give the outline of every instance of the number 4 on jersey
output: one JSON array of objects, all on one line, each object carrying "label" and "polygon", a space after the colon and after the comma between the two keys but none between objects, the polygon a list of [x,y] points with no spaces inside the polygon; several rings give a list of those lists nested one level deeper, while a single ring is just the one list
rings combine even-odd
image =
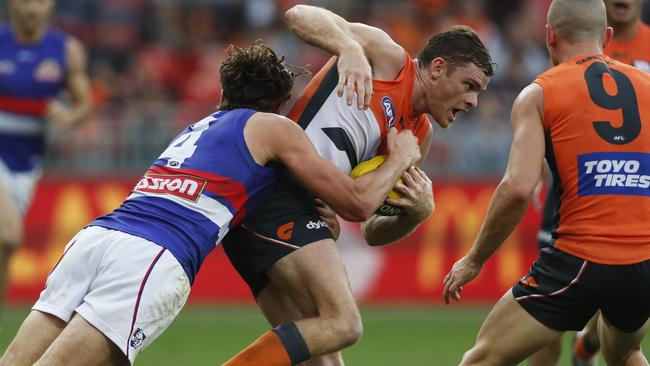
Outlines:
[{"label": "number 4 on jersey", "polygon": [[181,135],[172,142],[162,153],[159,157],[159,159],[168,158],[167,167],[180,168],[185,159],[190,158],[194,153],[197,147],[196,143],[202,134],[209,126],[210,121],[214,120],[215,118],[209,117],[198,122],[191,127],[189,132]]}]

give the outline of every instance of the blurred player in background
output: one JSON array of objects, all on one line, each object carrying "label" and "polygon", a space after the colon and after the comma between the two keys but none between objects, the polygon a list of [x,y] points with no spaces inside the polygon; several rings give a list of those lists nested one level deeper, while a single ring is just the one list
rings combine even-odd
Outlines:
[{"label": "blurred player in background", "polygon": [[607,11],[608,23],[614,30],[613,40],[606,46],[604,50],[606,54],[615,59],[634,66],[646,72],[650,72],[650,26],[642,22],[641,17],[641,12],[644,0],[605,0]]},{"label": "blurred player in background", "polygon": [[[69,128],[83,121],[91,111],[91,98],[89,90],[89,80],[86,73],[86,58],[80,42],[71,36],[52,29],[48,26],[54,6],[54,0],[8,0],[10,24],[0,26],[0,298],[4,298],[5,290],[8,279],[8,266],[11,255],[22,240],[22,219],[29,205],[38,180],[42,173],[42,160],[45,148],[45,133],[48,123],[57,128]],[[56,99],[64,89],[69,93],[73,104],[69,107]]]},{"label": "blurred player in background", "polygon": [[444,297],[459,299],[462,286],[477,276],[485,262],[510,234],[525,212],[532,192],[539,179],[545,153],[554,178],[554,195],[559,198],[553,218],[553,246],[544,248],[528,274],[503,296],[490,313],[481,328],[475,346],[463,356],[462,365],[514,365],[542,347],[557,339],[565,330],[580,330],[600,310],[598,328],[604,359],[611,365],[648,365],[638,346],[646,331],[650,308],[650,294],[646,290],[650,282],[650,219],[650,132],[646,125],[650,118],[650,107],[644,102],[650,98],[650,76],[638,69],[614,60],[603,54],[603,48],[611,39],[613,30],[607,26],[605,6],[600,0],[554,0],[548,13],[547,44],[554,67],[540,76],[518,96],[512,110],[513,143],[507,170],[494,195],[484,223],[470,252],[456,263],[445,279]]},{"label": "blurred player in background", "polygon": [[[432,137],[432,126],[424,114],[430,114],[440,127],[446,128],[453,122],[457,113],[476,107],[478,94],[485,89],[493,72],[491,58],[475,31],[459,25],[433,36],[415,60],[381,29],[359,23],[352,23],[325,9],[299,4],[284,14],[289,27],[302,40],[335,55],[315,76],[289,114],[306,132],[320,154],[347,174],[359,163],[385,152],[387,131],[391,128],[412,130],[419,139],[423,158],[428,153]],[[294,365],[315,356],[308,364],[342,365],[343,361],[337,351],[356,342],[362,334],[362,324],[330,227],[337,224],[335,220],[325,223],[321,217],[327,209],[317,207],[312,196],[289,175],[283,175],[270,198],[224,241],[224,248],[231,261],[250,287],[260,307],[272,326],[296,325],[295,336],[284,344]],[[433,211],[432,181],[419,169],[414,167],[407,171],[395,189],[402,197],[388,202],[404,209],[402,214],[390,217],[374,215],[362,225],[364,237],[372,245],[381,245],[397,240],[413,232]],[[230,366],[262,363],[268,353],[276,352],[272,345],[259,340],[226,363]]]},{"label": "blurred player in background", "polygon": [[[294,76],[285,67],[283,60],[265,45],[258,43],[246,49],[230,48],[231,56],[221,65],[222,98],[220,110],[185,129],[156,160],[123,204],[112,213],[94,220],[68,244],[62,257],[48,277],[45,289],[0,361],[0,365],[121,365],[134,362],[136,356],[165,330],[184,305],[195,277],[205,257],[227,233],[261,202],[276,178],[275,163],[282,163],[337,212],[350,219],[366,218],[385,197],[406,168],[419,160],[420,156],[417,140],[410,131],[390,131],[387,139],[389,154],[387,163],[366,179],[355,181],[318,155],[302,129],[290,120],[275,114],[289,98]],[[283,328],[268,334],[278,345],[290,329]],[[277,357],[288,361],[288,355],[280,353]],[[267,364],[274,364],[270,357]]]},{"label": "blurred player in background", "polygon": [[[641,18],[642,0],[605,0],[608,24],[614,29],[613,38],[604,49],[605,54],[617,60],[637,67],[650,73],[650,26],[642,22]],[[578,332],[574,340],[572,352],[572,362],[574,366],[593,366],[596,362],[596,355],[600,347],[597,330],[597,316],[595,316],[582,331]],[[542,226],[539,235],[539,249],[553,245],[553,216],[555,200],[552,193],[552,189],[549,189],[543,213]],[[561,349],[561,343],[560,339],[534,355],[529,360],[529,366],[543,366],[554,365],[558,360]]]}]

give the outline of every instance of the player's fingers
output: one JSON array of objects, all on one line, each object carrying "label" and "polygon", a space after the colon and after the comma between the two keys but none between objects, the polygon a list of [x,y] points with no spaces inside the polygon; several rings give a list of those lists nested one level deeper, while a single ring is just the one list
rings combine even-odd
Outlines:
[{"label": "player's fingers", "polygon": [[328,218],[332,216],[330,210],[327,209],[322,207],[316,207],[316,209],[319,215],[324,218]]},{"label": "player's fingers", "polygon": [[419,167],[415,166],[411,168],[413,168],[413,174],[417,176],[420,179],[424,181],[427,181],[428,177],[426,175]]},{"label": "player's fingers", "polygon": [[359,110],[364,109],[364,105],[366,97],[366,93],[368,92],[365,87],[365,85],[362,80],[356,79],[355,83],[355,87],[357,94],[357,106]]},{"label": "player's fingers", "polygon": [[412,187],[416,187],[417,185],[414,179],[414,178],[413,174],[409,171],[410,169],[406,171],[405,171],[402,176],[402,182],[403,180],[405,186],[410,188]]},{"label": "player's fingers", "polygon": [[451,293],[450,291],[452,282],[454,282],[452,280],[451,271],[449,275],[448,273],[448,278],[443,290],[443,297],[446,304],[449,304],[449,297]]},{"label": "player's fingers", "polygon": [[396,198],[387,197],[384,202],[390,205],[397,206],[401,207],[410,205],[411,204],[411,200],[406,199],[402,197],[395,199]]},{"label": "player's fingers", "polygon": [[426,182],[431,183],[431,179],[428,176],[421,168],[417,167],[415,167],[415,169],[419,176]]},{"label": "player's fingers", "polygon": [[420,174],[416,169],[416,168],[412,166],[413,167],[408,168],[407,171],[411,177],[414,183],[418,185],[418,186],[425,185],[426,183]]},{"label": "player's fingers", "polygon": [[355,93],[354,87],[355,89],[356,80],[354,77],[348,76],[347,81],[345,86],[346,90],[346,102],[348,106],[352,106],[354,91]]},{"label": "player's fingers", "polygon": [[372,96],[373,94],[373,89],[372,80],[371,78],[367,78],[365,82],[365,92],[364,105],[364,109],[368,109],[370,105]]},{"label": "player's fingers", "polygon": [[411,189],[407,186],[401,183],[397,183],[392,190],[396,192],[401,195],[399,196],[413,198],[413,193]]},{"label": "player's fingers", "polygon": [[340,97],[344,96],[343,95],[344,88],[346,84],[346,79],[347,75],[343,72],[339,74],[339,80],[337,86],[337,95]]}]

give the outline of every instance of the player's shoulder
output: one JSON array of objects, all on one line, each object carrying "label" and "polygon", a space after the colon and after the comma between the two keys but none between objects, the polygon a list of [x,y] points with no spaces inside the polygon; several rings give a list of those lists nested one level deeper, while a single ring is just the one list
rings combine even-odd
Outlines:
[{"label": "player's shoulder", "polygon": [[249,124],[256,129],[265,130],[269,132],[275,131],[280,133],[283,131],[290,132],[300,128],[297,123],[286,117],[279,114],[266,112],[256,112],[251,115],[248,121]]},{"label": "player's shoulder", "polygon": [[76,39],[75,37],[59,29],[52,27],[48,27],[46,31],[46,39],[50,41],[53,41],[61,43],[66,43],[72,39]]},{"label": "player's shoulder", "polygon": [[650,37],[650,25],[643,22],[641,22],[639,26],[639,32],[647,37]]}]

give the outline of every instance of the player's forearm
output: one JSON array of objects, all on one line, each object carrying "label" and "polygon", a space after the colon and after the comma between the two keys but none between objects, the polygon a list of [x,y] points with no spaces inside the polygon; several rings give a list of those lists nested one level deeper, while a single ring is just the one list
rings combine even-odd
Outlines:
[{"label": "player's forearm", "polygon": [[530,193],[523,192],[515,187],[514,183],[502,182],[497,188],[490,204],[486,218],[480,230],[476,240],[468,255],[476,263],[484,263],[502,244],[512,232],[524,215],[528,206],[530,198]]},{"label": "player's forearm", "polygon": [[90,114],[92,110],[92,104],[89,100],[74,106],[71,110],[69,118],[66,122],[64,127],[75,127],[81,124],[86,121]]},{"label": "player's forearm", "polygon": [[383,216],[375,215],[362,224],[362,233],[367,243],[372,246],[378,246],[388,244],[401,239],[411,234],[427,218],[418,218],[404,213],[396,216]]},{"label": "player's forearm", "polygon": [[291,30],[302,40],[310,44],[325,50],[335,55],[339,55],[348,50],[362,50],[362,46],[352,37],[352,33],[349,28],[349,24],[346,20],[326,9],[307,5],[297,5],[289,9],[285,14],[285,20]]},{"label": "player's forearm", "polygon": [[353,198],[365,207],[367,215],[358,221],[364,221],[368,219],[379,205],[388,195],[404,172],[413,162],[413,158],[400,152],[388,156],[386,161],[375,170],[354,180],[353,193],[347,197]]}]

